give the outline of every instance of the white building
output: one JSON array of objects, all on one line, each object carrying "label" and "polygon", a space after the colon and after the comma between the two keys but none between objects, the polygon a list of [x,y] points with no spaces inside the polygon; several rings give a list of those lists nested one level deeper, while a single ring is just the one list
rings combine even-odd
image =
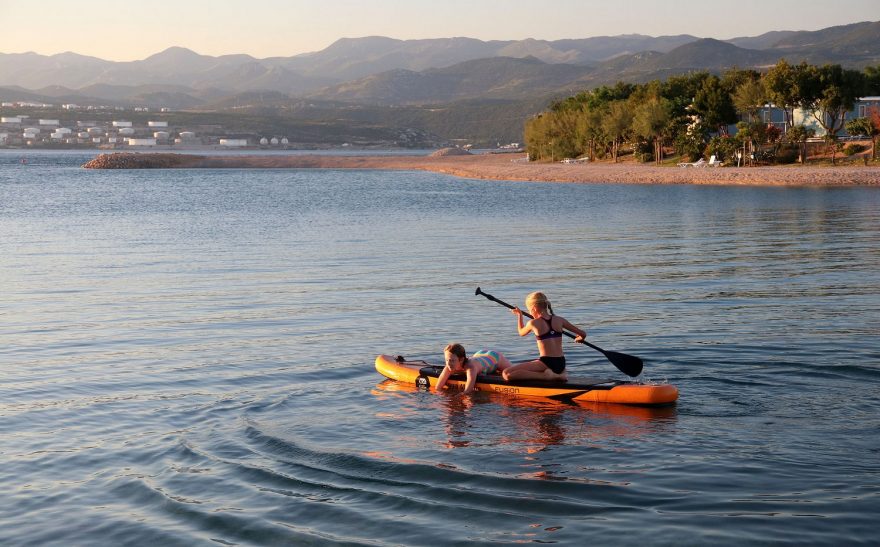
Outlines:
[{"label": "white building", "polygon": [[247,139],[219,139],[219,145],[227,147],[243,147],[248,145]]},{"label": "white building", "polygon": [[148,121],[148,127],[153,128],[167,128],[168,126],[168,122],[166,121]]},{"label": "white building", "polygon": [[0,123],[18,124],[22,123],[22,118],[17,116],[13,117],[0,117]]},{"label": "white building", "polygon": [[260,145],[262,145],[264,146],[269,144],[269,140],[266,138],[264,137],[260,139]]},{"label": "white building", "polygon": [[121,135],[132,135],[136,132],[135,131],[132,127],[123,127],[118,130],[118,134]]},{"label": "white building", "polygon": [[38,123],[42,126],[56,126],[60,125],[60,124],[59,120],[55,119],[39,119]]},{"label": "white building", "polygon": [[270,141],[271,145],[278,145],[279,143],[279,141],[277,137],[273,137]]},{"label": "white building", "polygon": [[130,121],[113,121],[112,123],[113,127],[122,128],[131,128],[132,126],[132,122]]},{"label": "white building", "polygon": [[79,105],[70,103],[68,104],[62,104],[62,108],[66,110],[75,110],[79,108]]},{"label": "white building", "polygon": [[170,136],[170,133],[166,131],[157,131],[153,133],[153,137],[158,141],[161,141],[168,140]]},{"label": "white building", "polygon": [[127,142],[129,146],[156,146],[156,138],[129,138]]},{"label": "white building", "polygon": [[193,132],[188,131],[184,131],[179,133],[179,136],[181,140],[191,140],[196,138],[196,134]]}]

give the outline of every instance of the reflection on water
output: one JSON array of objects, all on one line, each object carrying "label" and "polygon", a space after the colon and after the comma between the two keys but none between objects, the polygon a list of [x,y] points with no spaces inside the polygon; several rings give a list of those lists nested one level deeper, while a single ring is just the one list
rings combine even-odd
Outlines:
[{"label": "reflection on water", "polygon": [[[607,439],[636,438],[645,435],[659,435],[674,431],[677,414],[675,405],[656,407],[581,402],[567,404],[539,398],[516,397],[492,392],[477,392],[465,395],[457,391],[426,392],[411,385],[383,379],[373,388],[372,393],[377,399],[377,406],[384,409],[378,416],[406,422],[427,409],[443,427],[445,435],[441,446],[448,449],[462,449],[472,447],[490,447],[501,450],[507,456],[519,454],[529,461],[528,455],[544,451],[558,445],[573,446],[595,446]],[[456,462],[469,462],[468,454],[451,452],[447,464],[454,467]],[[541,471],[542,478],[563,479]],[[493,423],[484,423],[485,416],[491,416]],[[396,408],[397,412],[388,412],[388,408]]]}]

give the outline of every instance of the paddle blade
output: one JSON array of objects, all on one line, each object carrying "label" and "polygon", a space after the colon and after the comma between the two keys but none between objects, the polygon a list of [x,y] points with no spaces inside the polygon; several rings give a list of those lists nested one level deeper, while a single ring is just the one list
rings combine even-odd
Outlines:
[{"label": "paddle blade", "polygon": [[612,351],[603,351],[604,355],[608,358],[610,362],[616,366],[620,371],[629,376],[634,377],[638,376],[643,371],[643,362],[641,358],[634,356]]}]

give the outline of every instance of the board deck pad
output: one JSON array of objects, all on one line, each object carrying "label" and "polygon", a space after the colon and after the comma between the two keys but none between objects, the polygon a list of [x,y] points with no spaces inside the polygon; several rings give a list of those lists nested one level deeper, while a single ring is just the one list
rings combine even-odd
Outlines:
[{"label": "board deck pad", "polygon": [[[503,384],[512,386],[527,387],[556,387],[568,389],[591,388],[605,384],[618,385],[623,383],[617,380],[595,377],[582,377],[574,378],[570,377],[567,382],[544,380],[513,380],[508,382],[500,375],[481,375],[477,377],[477,383],[494,384]],[[435,365],[430,365],[420,368],[420,373],[427,376],[438,378],[444,367]],[[451,379],[466,381],[466,375],[462,373],[450,375]],[[401,364],[411,364],[405,362]]]}]

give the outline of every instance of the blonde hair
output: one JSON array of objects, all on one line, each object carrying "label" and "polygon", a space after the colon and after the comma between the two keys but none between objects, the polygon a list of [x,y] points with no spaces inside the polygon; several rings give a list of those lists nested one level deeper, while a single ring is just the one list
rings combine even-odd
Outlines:
[{"label": "blonde hair", "polygon": [[457,343],[451,343],[444,348],[444,351],[456,356],[464,362],[468,360],[467,359],[465,348],[461,344]]},{"label": "blonde hair", "polygon": [[553,315],[552,306],[544,293],[536,291],[531,293],[526,297],[525,302],[527,308],[536,307],[540,311],[550,310],[548,311]]}]

